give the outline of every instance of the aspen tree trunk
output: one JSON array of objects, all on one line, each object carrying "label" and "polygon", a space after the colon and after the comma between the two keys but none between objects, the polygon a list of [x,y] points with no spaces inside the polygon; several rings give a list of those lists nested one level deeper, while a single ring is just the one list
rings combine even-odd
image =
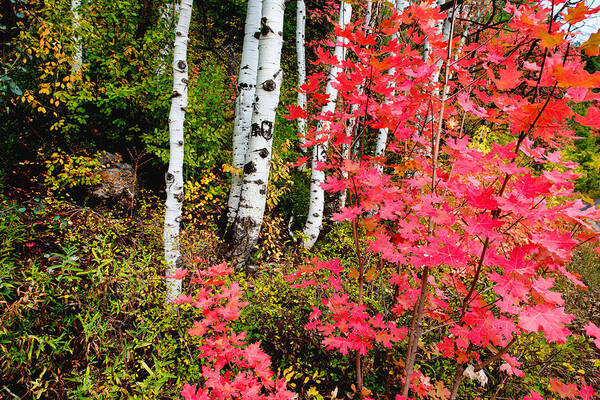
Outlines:
[{"label": "aspen tree trunk", "polygon": [[248,142],[251,130],[252,112],[256,87],[258,59],[259,34],[263,0],[249,0],[245,25],[245,33],[238,80],[233,137],[233,155],[232,159],[233,165],[237,170],[232,175],[232,181],[228,201],[227,224],[231,225],[235,220],[239,204],[243,178],[242,171],[248,146]]},{"label": "aspen tree trunk", "polygon": [[367,26],[371,26],[372,12],[372,0],[368,0],[366,6],[365,21],[365,25]]},{"label": "aspen tree trunk", "polygon": [[[387,140],[389,131],[388,128],[381,128],[379,132],[376,143],[375,151],[374,153],[375,157],[383,157],[387,144]],[[395,0],[395,7],[398,13],[398,14],[402,14],[408,6],[408,1],[404,0]],[[390,99],[386,99],[386,103],[390,104],[395,96],[395,92],[392,92]],[[395,75],[395,68],[391,68],[388,72],[391,76]],[[397,33],[392,36],[392,40],[399,40],[399,34]],[[381,173],[383,170],[383,165],[378,165],[377,168]]]},{"label": "aspen tree trunk", "polygon": [[72,58],[71,69],[71,74],[75,75],[79,74],[82,65],[83,55],[83,50],[79,31],[80,27],[80,15],[79,13],[81,5],[81,0],[71,0],[72,22],[73,35],[74,49],[74,53]]},{"label": "aspen tree trunk", "polygon": [[257,243],[263,219],[266,202],[271,159],[272,144],[276,112],[279,102],[280,90],[283,79],[280,63],[283,40],[283,24],[285,0],[263,0],[259,47],[257,82],[255,102],[252,117],[251,132],[248,143],[248,148],[243,169],[244,175],[239,206],[236,218],[233,225],[233,234],[230,257],[237,267],[244,265],[252,250]]},{"label": "aspen tree trunk", "polygon": [[[366,5],[364,25],[366,27],[371,27],[371,23],[373,18],[373,5],[371,0],[368,0]],[[349,119],[346,129],[346,136],[353,138],[356,127],[357,120],[355,116]],[[357,142],[354,149],[350,149],[350,145],[342,145],[342,155],[343,159],[350,159],[352,153],[356,153],[357,148],[360,146]],[[346,206],[348,190],[344,189],[340,194],[339,203],[340,209]],[[360,104],[352,104],[350,111],[350,115],[356,115],[360,108]],[[345,171],[340,172],[345,180],[349,174]],[[361,95],[363,91],[363,86],[357,86],[357,89]]]},{"label": "aspen tree trunk", "polygon": [[[322,224],[324,207],[324,191],[320,186],[325,180],[325,174],[323,170],[317,170],[317,164],[325,162],[328,146],[328,141],[314,146],[312,156],[312,166],[310,192],[310,202],[308,216],[303,232],[305,236],[304,238],[303,245],[306,249],[311,249],[314,245],[319,235]],[[335,112],[338,91],[334,86],[337,77],[342,71],[341,67],[337,66],[332,66],[330,71],[328,84],[325,92],[329,100],[323,107],[320,114]],[[342,28],[351,21],[352,5],[342,1],[340,7],[339,24]],[[341,63],[345,57],[347,40],[338,37],[336,43],[334,55]],[[328,135],[328,130],[330,125],[328,122],[318,123],[317,131],[319,136],[324,133]]]},{"label": "aspen tree trunk", "polygon": [[[305,42],[306,7],[304,0],[297,0],[297,8],[296,41],[297,60],[298,76],[298,87],[302,86],[305,82],[306,76]],[[306,142],[305,136],[307,131],[306,126],[306,119],[300,118],[298,121],[298,127],[300,135],[300,144],[303,153],[306,153],[306,148],[303,147]],[[297,106],[306,109],[307,99],[307,94],[299,91],[297,99]]]},{"label": "aspen tree trunk", "polygon": [[[169,129],[170,151],[168,171],[166,175],[166,191],[167,195],[164,225],[164,252],[167,265],[167,276],[173,275],[176,269],[181,267],[182,261],[179,246],[179,234],[184,193],[183,171],[184,151],[184,124],[188,93],[188,72],[187,55],[188,33],[191,19],[193,0],[182,0],[180,8],[179,18],[176,28],[174,46],[172,102],[169,117]],[[168,279],[166,299],[170,301],[176,298],[181,292],[181,280]]]},{"label": "aspen tree trunk", "polygon": [[[345,207],[346,205],[348,192],[347,188],[341,192],[339,201],[340,209]],[[346,144],[342,145],[342,156],[344,160],[347,160],[351,158],[350,155],[350,144]],[[342,177],[345,179],[349,178],[348,177],[348,172],[346,171],[342,171]]]}]

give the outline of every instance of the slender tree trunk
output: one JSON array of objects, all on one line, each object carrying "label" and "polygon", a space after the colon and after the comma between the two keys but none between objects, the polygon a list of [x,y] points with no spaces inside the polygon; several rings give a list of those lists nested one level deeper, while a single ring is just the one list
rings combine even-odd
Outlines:
[{"label": "slender tree trunk", "polygon": [[[310,202],[307,220],[303,231],[305,236],[303,244],[306,249],[311,249],[314,245],[319,235],[322,224],[324,207],[324,191],[320,186],[325,180],[325,171],[317,169],[318,164],[325,162],[328,146],[328,141],[314,146],[312,156],[312,166],[310,192]],[[328,83],[326,89],[329,101],[322,107],[321,114],[334,112],[336,107],[338,91],[334,86],[338,74],[342,72],[341,66],[332,66],[330,71]],[[342,28],[351,21],[352,5],[342,1],[340,7],[339,24]],[[345,58],[347,40],[338,37],[334,53],[335,56],[341,63]],[[328,134],[328,130],[330,125],[327,121],[318,124],[317,131],[317,135]]]},{"label": "slender tree trunk", "polygon": [[280,63],[283,40],[283,24],[285,0],[263,0],[259,47],[256,95],[247,152],[243,169],[244,175],[239,206],[236,218],[233,225],[233,237],[230,257],[236,266],[244,265],[258,239],[263,219],[266,202],[275,118],[279,100],[281,84],[283,79]]},{"label": "slender tree trunk", "polygon": [[245,25],[245,33],[237,87],[236,111],[233,134],[233,166],[238,170],[232,174],[232,181],[228,201],[227,222],[229,226],[234,222],[239,204],[243,178],[242,171],[248,146],[248,142],[251,130],[252,112],[256,87],[258,59],[259,34],[263,0],[249,0]]},{"label": "slender tree trunk", "polygon": [[[350,144],[343,144],[342,147],[342,156],[344,160],[347,160],[351,158],[350,149]],[[339,202],[340,200],[340,209],[345,207],[346,205],[348,194],[348,190],[346,189],[341,192]],[[345,179],[349,178],[348,177],[348,172],[343,170],[342,171],[342,177]]]},{"label": "slender tree trunk", "polygon": [[[352,104],[350,110],[350,114],[355,116],[349,119],[346,129],[346,136],[353,138],[355,132],[357,121],[356,115],[360,108],[360,104]],[[368,0],[366,6],[364,24],[365,27],[371,27],[371,23],[373,18],[373,5],[371,0]],[[352,154],[356,154],[360,144],[357,142],[352,150],[349,145],[342,145],[342,155],[343,159],[350,159]],[[339,203],[341,209],[346,206],[348,194],[348,190],[344,189],[340,194]],[[364,90],[361,84],[357,88],[358,92],[362,95]],[[342,171],[342,176],[345,180],[348,176],[347,171]]]},{"label": "slender tree trunk", "polygon": [[[389,129],[387,128],[380,128],[376,143],[375,151],[374,153],[375,157],[381,157],[384,155],[387,144]],[[395,0],[395,7],[398,14],[402,14],[409,5],[408,1],[404,0]],[[390,104],[395,96],[395,90],[392,94],[390,99],[386,99],[386,103]],[[395,68],[391,68],[389,71],[389,75],[393,76],[396,72]],[[399,34],[397,33],[392,36],[392,40],[399,40]],[[383,165],[381,164],[376,167],[381,173],[383,170]]]},{"label": "slender tree trunk", "polygon": [[80,15],[79,13],[81,5],[81,0],[71,0],[72,21],[73,35],[74,49],[74,53],[72,58],[71,71],[72,75],[76,75],[80,73],[83,57],[83,49],[81,41],[79,29],[80,29]]},{"label": "slender tree trunk", "polygon": [[[164,225],[164,246],[165,260],[167,264],[167,276],[173,275],[176,269],[181,267],[182,261],[179,246],[179,234],[184,193],[183,171],[184,151],[184,124],[188,93],[188,70],[187,55],[188,33],[191,19],[193,0],[182,0],[178,21],[175,33],[173,69],[173,83],[172,102],[169,115],[169,128],[170,150],[169,165],[166,177],[166,191],[167,195]],[[181,292],[181,280],[168,279],[167,284],[167,301],[175,299]]]},{"label": "slender tree trunk", "polygon": [[[305,42],[306,7],[304,0],[297,0],[297,8],[296,41],[297,60],[298,78],[298,87],[302,86],[305,82],[306,76]],[[307,130],[306,125],[306,119],[300,118],[298,121],[298,127],[300,135],[300,141],[302,152],[306,154],[306,149],[303,145],[307,142],[305,138]],[[297,106],[306,109],[307,99],[306,93],[298,92],[297,102]]]}]

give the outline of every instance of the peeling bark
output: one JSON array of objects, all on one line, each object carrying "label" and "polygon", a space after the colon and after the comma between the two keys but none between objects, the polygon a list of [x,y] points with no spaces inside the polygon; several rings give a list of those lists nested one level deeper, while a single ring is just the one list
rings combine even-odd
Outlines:
[{"label": "peeling bark", "polygon": [[[185,110],[187,106],[188,85],[188,75],[187,54],[188,34],[192,10],[193,0],[182,0],[180,8],[179,19],[177,24],[174,45],[173,76],[173,94],[169,117],[169,136],[170,144],[169,165],[166,177],[166,191],[167,195],[164,225],[164,253],[167,266],[166,276],[174,274],[175,270],[181,266],[182,262],[179,246],[179,234],[184,193],[183,171],[184,151],[184,132]],[[166,300],[170,301],[176,298],[181,292],[181,280],[168,279],[167,284]]]},{"label": "peeling bark", "polygon": [[261,25],[258,52],[258,67],[256,93],[249,140],[244,165],[244,174],[238,210],[233,224],[230,257],[233,263],[237,267],[243,266],[257,242],[262,224],[266,203],[269,174],[270,170],[274,124],[278,105],[283,75],[280,64],[283,40],[282,36],[285,0],[263,0]]},{"label": "peeling bark", "polygon": [[241,172],[244,167],[246,153],[248,148],[248,141],[251,133],[252,111],[256,88],[259,39],[256,34],[261,29],[262,0],[249,0],[245,25],[245,33],[238,80],[237,95],[235,110],[235,118],[233,134],[233,153],[232,160],[233,166],[239,171],[233,173],[228,201],[227,218],[227,224],[230,225],[234,222],[238,208],[241,194],[243,177]]},{"label": "peeling bark", "polygon": [[[325,174],[323,170],[318,170],[316,165],[325,162],[328,146],[328,142],[324,142],[313,147],[311,180],[310,191],[310,202],[308,216],[304,229],[304,237],[303,246],[307,249],[311,249],[316,242],[320,232],[322,224],[324,207],[324,191],[320,186],[325,180]],[[338,74],[342,73],[341,67],[337,66],[332,66],[329,75],[329,80],[325,92],[329,99],[328,103],[323,106],[321,114],[334,112],[336,106],[338,91],[334,86]],[[339,24],[342,28],[350,22],[352,13],[352,6],[342,1],[340,7]],[[345,59],[347,40],[342,38],[338,37],[336,42],[336,46],[334,52],[335,57],[341,62]],[[330,125],[327,121],[318,124],[317,131],[317,135],[327,134]]]}]

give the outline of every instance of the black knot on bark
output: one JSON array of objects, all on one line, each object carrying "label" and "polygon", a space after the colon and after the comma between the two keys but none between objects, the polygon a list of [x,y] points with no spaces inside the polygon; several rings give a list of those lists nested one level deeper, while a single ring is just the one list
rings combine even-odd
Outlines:
[{"label": "black knot on bark", "polygon": [[269,121],[262,121],[260,125],[257,123],[253,123],[251,127],[251,135],[254,136],[262,136],[264,139],[269,140],[273,137],[273,122]]},{"label": "black knot on bark", "polygon": [[244,174],[251,174],[255,172],[256,172],[256,168],[254,162],[253,163],[252,161],[246,164],[245,163],[243,170]]},{"label": "black knot on bark", "polygon": [[184,145],[184,141],[182,140],[180,140],[177,142],[179,146],[183,146]]},{"label": "black knot on bark", "polygon": [[189,80],[185,78],[182,78],[181,80],[182,84],[183,82],[186,86],[189,82]]},{"label": "black knot on bark", "polygon": [[266,194],[266,190],[264,189],[260,189],[259,192],[261,195],[265,195]]},{"label": "black knot on bark", "polygon": [[181,96],[181,94],[177,91],[173,91],[171,97],[171,98],[175,98]]},{"label": "black knot on bark", "polygon": [[263,83],[263,89],[268,92],[270,92],[276,89],[276,84],[274,80],[270,79]]},{"label": "black knot on bark", "polygon": [[268,21],[266,17],[263,17],[261,20],[261,27],[260,34],[264,36],[268,35],[270,33],[268,32],[273,32],[271,28],[267,25],[267,21]]},{"label": "black knot on bark", "polygon": [[259,151],[258,153],[260,157],[264,159],[265,158],[269,155],[269,151],[265,148],[264,148],[260,150]]},{"label": "black knot on bark", "polygon": [[178,68],[182,70],[186,69],[187,65],[185,61],[183,60],[179,60],[177,63]]},{"label": "black knot on bark", "polygon": [[255,32],[253,36],[254,36],[254,38],[258,40],[260,37],[261,33],[262,32],[258,31],[256,32]]},{"label": "black knot on bark", "polygon": [[167,183],[170,183],[174,181],[174,175],[170,173],[167,173],[165,177]]}]

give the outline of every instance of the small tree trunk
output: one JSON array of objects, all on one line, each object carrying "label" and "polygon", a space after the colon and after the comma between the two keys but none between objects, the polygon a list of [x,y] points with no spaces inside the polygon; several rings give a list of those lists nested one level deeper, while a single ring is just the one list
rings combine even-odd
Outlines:
[{"label": "small tree trunk", "polygon": [[[164,252],[167,265],[167,276],[173,275],[176,269],[182,266],[182,261],[179,246],[179,234],[184,193],[183,171],[184,151],[184,124],[188,93],[188,73],[187,54],[188,34],[192,10],[193,0],[182,0],[178,22],[176,28],[174,46],[172,103],[170,108],[169,121],[170,154],[168,172],[166,176],[166,191],[167,195],[164,225]],[[175,299],[181,292],[181,280],[171,280],[167,280],[167,302]]]},{"label": "small tree trunk", "polygon": [[371,26],[372,12],[372,0],[368,0],[366,6],[365,18],[365,22],[364,22],[366,26]]},{"label": "small tree trunk", "polygon": [[[297,8],[296,41],[297,60],[298,76],[298,87],[302,86],[305,82],[306,76],[305,44],[305,32],[306,12],[306,8],[304,0],[297,0]],[[306,126],[306,119],[300,118],[298,121],[298,126],[300,137],[300,141],[302,152],[306,154],[306,149],[304,146],[306,142],[305,136],[307,131]],[[297,106],[306,109],[307,99],[306,93],[298,91]]]},{"label": "small tree trunk", "polygon": [[230,226],[235,220],[239,204],[243,178],[242,171],[245,160],[251,128],[252,116],[252,109],[256,88],[258,53],[260,24],[262,12],[262,0],[249,0],[245,25],[245,33],[238,80],[233,137],[233,166],[238,170],[232,174],[232,181],[228,201],[227,222]]},{"label": "small tree trunk", "polygon": [[285,0],[263,0],[259,47],[256,98],[252,117],[251,132],[248,143],[248,148],[243,169],[244,175],[239,206],[236,218],[233,225],[233,234],[230,257],[237,267],[244,265],[258,239],[263,219],[266,202],[275,118],[279,100],[281,84],[283,79],[280,63],[283,40],[283,24]]},{"label": "small tree trunk", "polygon": [[79,74],[81,69],[83,56],[83,50],[80,35],[79,37],[80,21],[80,17],[79,10],[81,6],[81,0],[71,0],[72,22],[73,35],[74,49],[74,53],[72,58],[71,69],[71,74],[75,75]]},{"label": "small tree trunk", "polygon": [[[384,155],[387,144],[387,140],[389,131],[388,128],[381,128],[379,132],[376,143],[375,151],[374,153],[375,157],[381,157]],[[402,14],[408,6],[408,1],[404,0],[396,0],[395,5],[398,14]],[[392,36],[392,40],[399,40],[399,34],[397,33]],[[395,68],[392,68],[388,71],[391,76],[395,75]],[[383,165],[379,164],[377,168],[379,172],[383,172]],[[396,92],[392,92],[392,100],[394,97]],[[390,99],[386,99],[386,103],[391,103]]]},{"label": "small tree trunk", "polygon": [[[311,249],[314,245],[319,235],[322,224],[324,207],[324,191],[320,186],[325,180],[325,174],[323,170],[316,169],[318,164],[325,162],[328,146],[328,141],[314,146],[312,156],[312,166],[310,192],[310,202],[308,216],[303,232],[305,236],[303,244],[306,249]],[[325,92],[329,99],[328,103],[322,107],[321,114],[334,112],[336,107],[338,90],[334,87],[338,75],[343,71],[340,66],[332,66],[329,76],[329,80]],[[340,7],[339,24],[342,28],[350,22],[352,13],[352,5],[342,1]],[[347,40],[338,37],[334,53],[335,56],[341,63],[345,58]],[[326,133],[330,125],[327,121],[318,125],[317,130],[317,134]]]}]

